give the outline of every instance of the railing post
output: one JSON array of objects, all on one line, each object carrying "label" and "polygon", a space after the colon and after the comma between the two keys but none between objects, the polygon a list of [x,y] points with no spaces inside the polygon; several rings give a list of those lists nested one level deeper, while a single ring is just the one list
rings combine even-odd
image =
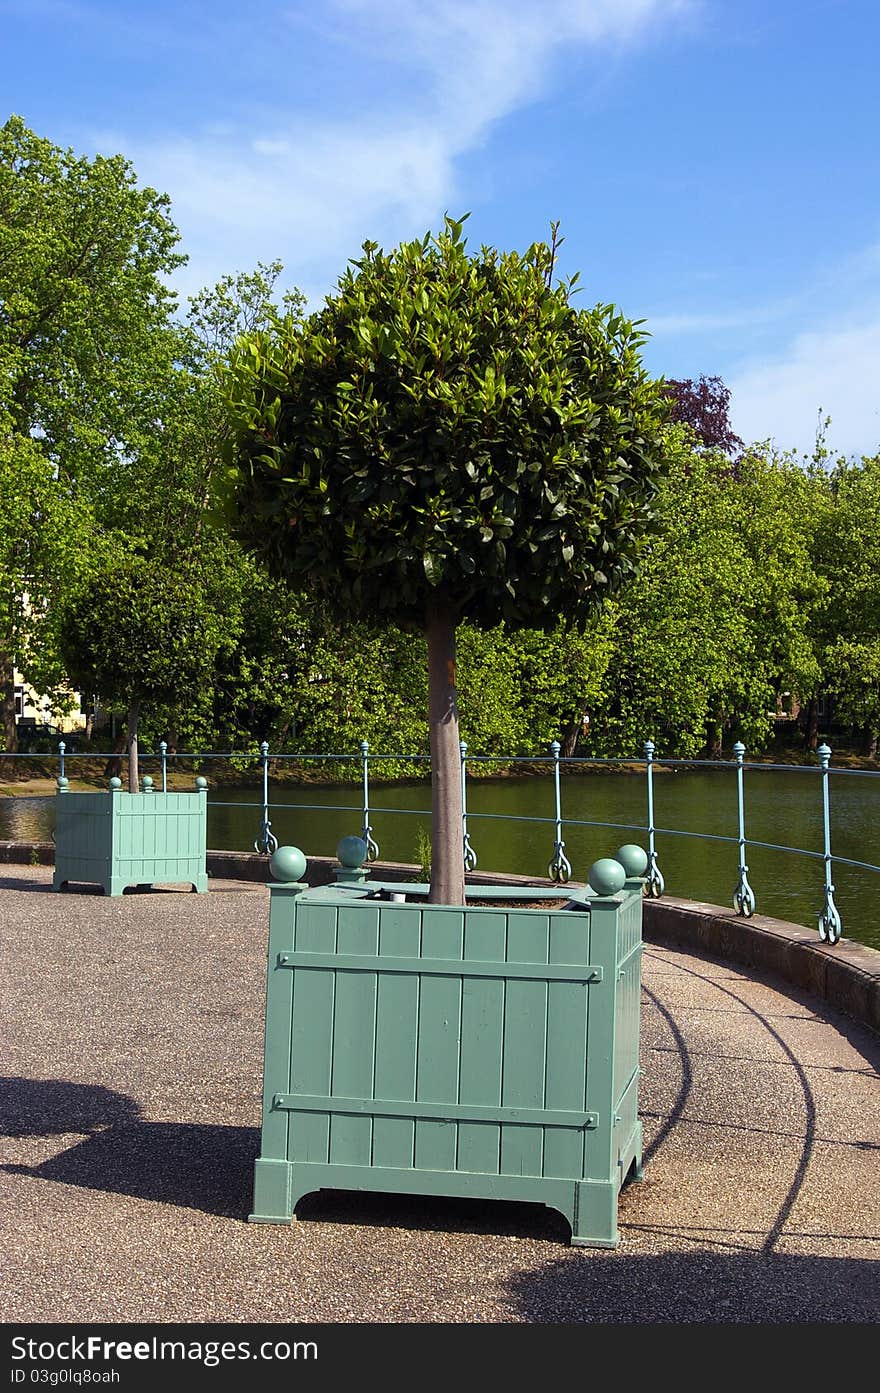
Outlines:
[{"label": "railing post", "polygon": [[268,742],[264,740],[260,745],[260,750],[262,766],[262,786],[263,790],[262,809],[262,818],[260,834],[253,844],[255,852],[270,856],[277,850],[279,844],[277,839],[271,831],[271,823],[269,819],[268,762],[269,747]]},{"label": "railing post", "polygon": [[646,891],[653,898],[659,897],[664,893],[665,887],[664,879],[658,867],[655,846],[654,808],[653,789],[653,764],[655,744],[649,739],[643,746],[646,759],[647,772],[648,852],[648,866],[646,878]]},{"label": "railing post", "polygon": [[166,740],[161,740],[159,746],[161,761],[162,792],[167,793],[167,752],[168,746]]},{"label": "railing post", "polygon": [[59,777],[65,777],[65,759],[66,743],[62,740],[58,745],[60,764]]},{"label": "railing post", "polygon": [[744,773],[743,764],[745,749],[744,743],[737,741],[733,748],[736,759],[737,771],[739,869],[739,880],[733,895],[733,904],[738,914],[748,918],[754,913],[756,906],[755,896],[748,880],[748,868],[745,858],[744,788],[743,777]]},{"label": "railing post", "polygon": [[462,823],[464,868],[467,873],[475,870],[477,865],[477,856],[469,841],[467,823],[466,778],[466,759],[468,747],[466,741],[460,741],[461,773]]},{"label": "railing post", "polygon": [[369,775],[368,771],[369,751],[369,743],[365,740],[361,740],[360,747],[362,759],[363,781],[363,826],[361,836],[368,849],[367,859],[374,862],[379,856],[379,847],[373,837],[369,819]]},{"label": "railing post", "polygon": [[841,937],[842,927],[840,915],[835,904],[832,870],[830,812],[829,764],[832,751],[827,744],[822,744],[817,751],[821,764],[823,808],[824,857],[825,883],[823,908],[818,918],[818,928],[820,939],[835,944]]},{"label": "railing post", "polygon": [[570,880],[572,868],[564,852],[565,843],[562,839],[562,823],[560,777],[560,758],[561,744],[554,739],[550,747],[554,762],[554,777],[556,836],[553,856],[548,865],[548,874],[553,881],[565,883]]}]

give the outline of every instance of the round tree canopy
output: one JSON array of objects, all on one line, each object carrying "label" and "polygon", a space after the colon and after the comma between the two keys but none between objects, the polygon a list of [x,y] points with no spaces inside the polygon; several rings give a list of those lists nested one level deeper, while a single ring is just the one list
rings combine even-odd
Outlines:
[{"label": "round tree canopy", "polygon": [[447,217],[444,231],[384,253],[372,242],[342,276],[336,293],[303,322],[284,320],[239,342],[228,384],[233,422],[233,524],[239,535],[281,575],[304,578],[339,609],[421,626],[432,603],[478,625],[553,626],[559,618],[579,622],[628,574],[647,523],[659,460],[658,431],[669,409],[660,384],[649,380],[639,361],[644,334],[608,304],[580,310],[571,303],[574,279],[551,285],[556,245],[535,244],[523,255],[484,248],[469,257],[459,223]]}]

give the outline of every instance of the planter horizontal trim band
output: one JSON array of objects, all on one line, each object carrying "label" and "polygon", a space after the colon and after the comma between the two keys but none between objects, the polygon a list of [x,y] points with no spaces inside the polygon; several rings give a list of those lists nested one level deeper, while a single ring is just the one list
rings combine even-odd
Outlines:
[{"label": "planter horizontal trim band", "polygon": [[603,967],[578,964],[538,964],[507,962],[502,964],[467,960],[392,957],[352,954],[328,954],[297,951],[280,953],[277,959],[277,967],[295,967],[334,970],[456,977],[485,977],[500,979],[509,977],[527,980],[597,983],[603,981]]},{"label": "planter horizontal trim band", "polygon": [[450,1104],[403,1100],[396,1101],[328,1096],[323,1097],[287,1094],[275,1094],[272,1100],[273,1110],[427,1120],[469,1123],[514,1124],[527,1126],[594,1130],[599,1126],[598,1114],[594,1112],[578,1112],[571,1110],[548,1110],[517,1107],[494,1107],[475,1104]]}]

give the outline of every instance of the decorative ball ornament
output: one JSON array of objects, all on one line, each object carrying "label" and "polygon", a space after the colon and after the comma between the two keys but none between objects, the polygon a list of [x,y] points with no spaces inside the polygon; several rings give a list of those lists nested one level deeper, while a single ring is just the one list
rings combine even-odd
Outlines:
[{"label": "decorative ball ornament", "polygon": [[356,835],[349,835],[343,837],[339,842],[336,849],[336,856],[341,865],[347,869],[358,869],[363,866],[367,859],[369,851],[368,845],[364,839]]},{"label": "decorative ball ornament", "polygon": [[628,877],[645,877],[648,867],[648,856],[642,847],[637,844],[625,844],[616,851],[615,858],[623,867]]},{"label": "decorative ball ornament", "polygon": [[203,776],[198,776],[195,780],[195,786],[198,791],[206,790],[208,786],[207,779]]},{"label": "decorative ball ornament", "polygon": [[57,778],[56,785],[59,791],[66,792],[69,784],[67,777],[62,775]]},{"label": "decorative ball ornament", "polygon": [[153,792],[153,780],[151,776],[147,775],[142,779],[143,791],[146,792]]},{"label": "decorative ball ornament", "polygon": [[110,791],[115,791],[121,789],[122,785],[122,780],[117,776],[112,776],[109,782]]},{"label": "decorative ball ornament", "polygon": [[298,848],[294,846],[279,846],[272,855],[269,864],[270,871],[274,880],[278,882],[299,882],[305,874],[307,863],[304,853]]},{"label": "decorative ball ornament", "polygon": [[597,895],[604,896],[614,895],[624,888],[627,872],[618,860],[610,858],[601,858],[590,866],[588,877],[588,882],[590,887]]}]

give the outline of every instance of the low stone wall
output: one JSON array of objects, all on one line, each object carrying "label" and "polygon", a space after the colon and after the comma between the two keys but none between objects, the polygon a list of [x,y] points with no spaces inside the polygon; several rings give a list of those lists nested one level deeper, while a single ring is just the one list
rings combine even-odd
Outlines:
[{"label": "low stone wall", "polygon": [[[880,1031],[880,951],[843,939],[834,946],[823,944],[815,931],[802,926],[755,914],[750,920],[737,915],[733,909],[666,896],[644,901],[644,938],[679,945],[774,975],[813,994],[875,1030]],[[268,881],[268,858],[253,853],[207,851],[207,870],[210,878]],[[0,842],[0,863],[54,865],[53,843]],[[539,878],[477,872],[467,876],[468,883],[550,886],[552,882]],[[310,886],[331,883],[338,863],[334,857],[309,857],[307,879]],[[417,868],[405,863],[377,862],[370,867],[376,878],[397,881],[413,880]]]},{"label": "low stone wall", "polygon": [[733,909],[666,896],[658,900],[644,900],[644,937],[677,944],[773,974],[820,997],[847,1014],[880,1031],[880,951],[843,938],[836,945],[822,944],[817,932],[798,925],[756,914],[748,919],[738,916]]}]

